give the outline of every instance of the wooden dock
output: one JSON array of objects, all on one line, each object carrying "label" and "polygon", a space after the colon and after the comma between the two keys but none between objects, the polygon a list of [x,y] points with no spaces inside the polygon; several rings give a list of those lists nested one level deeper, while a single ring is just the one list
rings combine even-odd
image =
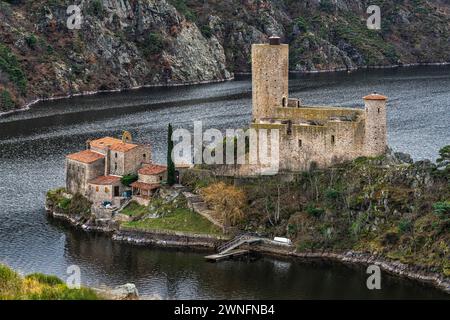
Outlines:
[{"label": "wooden dock", "polygon": [[210,261],[218,261],[233,257],[238,256],[244,255],[248,253],[249,251],[250,250],[239,249],[235,249],[237,250],[232,250],[225,253],[221,253],[205,256],[205,260],[206,259]]}]

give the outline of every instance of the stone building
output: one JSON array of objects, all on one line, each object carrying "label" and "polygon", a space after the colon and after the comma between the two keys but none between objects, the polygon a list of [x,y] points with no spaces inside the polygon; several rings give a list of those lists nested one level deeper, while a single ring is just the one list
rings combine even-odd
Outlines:
[{"label": "stone building", "polygon": [[[66,160],[66,190],[72,194],[79,193],[85,196],[94,203],[102,203],[106,201],[114,204],[118,204],[124,199],[124,192],[128,188],[121,184],[121,179],[124,175],[133,174],[139,174],[139,183],[152,184],[152,190],[159,188],[162,182],[166,180],[165,167],[152,164],[151,157],[151,149],[149,145],[132,143],[130,134],[125,132],[123,138],[119,139],[108,137],[87,141],[85,150],[72,154],[67,155]],[[154,174],[149,174],[151,170],[149,168],[154,168]],[[146,193],[147,196],[152,194]]]},{"label": "stone building", "polygon": [[286,171],[298,171],[307,170],[312,166],[325,167],[361,156],[376,156],[384,154],[387,147],[386,112],[386,97],[375,93],[364,97],[365,108],[346,108],[322,106],[305,106],[300,99],[290,99],[288,89],[289,66],[288,45],[280,43],[279,37],[272,37],[269,44],[253,44],[252,49],[252,82],[253,86],[252,99],[253,106],[252,111],[253,116],[251,127],[257,129],[279,129],[280,140],[279,149],[279,169]]},{"label": "stone building", "polygon": [[149,200],[156,190],[158,190],[162,182],[167,180],[167,167],[159,165],[151,164],[147,164],[138,170],[138,180],[130,185],[132,188],[132,194],[136,197],[138,202],[142,204],[147,204]]}]

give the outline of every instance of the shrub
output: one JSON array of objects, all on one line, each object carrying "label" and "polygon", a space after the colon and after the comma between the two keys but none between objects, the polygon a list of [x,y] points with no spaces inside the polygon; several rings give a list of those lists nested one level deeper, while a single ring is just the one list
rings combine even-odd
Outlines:
[{"label": "shrub", "polygon": [[78,214],[85,215],[85,216],[90,214],[91,208],[92,203],[85,197],[79,193],[76,193],[72,198],[69,204],[68,209],[68,213],[71,214]]},{"label": "shrub", "polygon": [[100,17],[104,16],[103,15],[103,6],[102,1],[98,0],[93,0],[95,1],[92,1],[88,9],[88,13],[95,16]]},{"label": "shrub", "polygon": [[319,207],[317,207],[311,204],[309,204],[306,209],[306,211],[309,215],[317,218],[321,216],[325,213],[325,210]]},{"label": "shrub", "polygon": [[208,39],[211,38],[211,37],[213,33],[211,28],[207,25],[202,25],[200,28],[200,30],[204,37]]},{"label": "shrub", "polygon": [[126,186],[129,187],[134,182],[138,180],[138,175],[136,174],[126,174],[128,175],[124,175],[121,179],[121,183]]},{"label": "shrub", "polygon": [[178,12],[184,16],[187,20],[194,22],[197,20],[197,16],[196,15],[187,5],[185,0],[170,0],[169,2],[176,8]]},{"label": "shrub", "polygon": [[384,234],[382,241],[382,244],[385,246],[390,245],[394,245],[398,242],[399,238],[398,234],[395,232],[386,232],[388,233]]},{"label": "shrub", "polygon": [[411,232],[413,228],[413,226],[412,221],[405,219],[403,219],[399,221],[398,225],[397,225],[400,232],[403,233]]},{"label": "shrub", "polygon": [[32,34],[28,36],[25,39],[25,40],[27,44],[31,49],[35,49],[36,47],[37,42],[37,38]]},{"label": "shrub", "polygon": [[157,33],[151,32],[153,33],[149,33],[143,44],[143,49],[145,54],[154,55],[159,54],[163,51],[164,45],[163,37],[158,33]]},{"label": "shrub", "polygon": [[26,90],[27,82],[25,75],[15,55],[11,51],[10,49],[1,43],[0,44],[0,69],[8,75],[10,80],[14,83],[19,90],[20,90],[21,94],[24,94]]},{"label": "shrub", "polygon": [[219,213],[221,213],[226,225],[237,225],[244,217],[244,210],[246,203],[246,196],[243,191],[234,186],[225,184],[224,182],[218,182],[212,184],[207,187],[202,189],[201,193],[207,203]]},{"label": "shrub", "polygon": [[435,214],[441,218],[447,218],[450,214],[450,201],[445,201],[441,202],[435,202],[437,203],[433,204],[434,214]]},{"label": "shrub", "polygon": [[335,200],[339,198],[340,192],[334,189],[330,188],[325,191],[325,195],[326,199],[331,200]]},{"label": "shrub", "polygon": [[0,91],[0,110],[8,110],[12,109],[15,105],[15,104],[10,94],[7,90],[4,89]]},{"label": "shrub", "polygon": [[63,209],[65,212],[68,209],[71,203],[71,199],[67,198],[62,198],[59,203],[59,207]]},{"label": "shrub", "polygon": [[1,264],[0,265],[0,300],[5,299],[12,299],[16,297],[16,296],[20,294],[22,284],[22,280],[18,274],[9,268]]},{"label": "shrub", "polygon": [[32,279],[37,281],[43,284],[51,285],[51,286],[55,285],[64,284],[64,282],[62,280],[55,276],[51,275],[47,275],[40,273],[34,273],[29,275],[28,275],[24,278],[27,279]]}]

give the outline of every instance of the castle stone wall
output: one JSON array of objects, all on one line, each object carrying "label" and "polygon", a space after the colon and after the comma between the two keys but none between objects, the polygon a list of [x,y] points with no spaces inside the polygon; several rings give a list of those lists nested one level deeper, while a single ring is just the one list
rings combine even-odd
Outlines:
[{"label": "castle stone wall", "polygon": [[288,45],[283,44],[279,45],[261,44],[256,44],[252,46],[252,81],[253,87],[252,91],[253,99],[253,118],[257,121],[264,118],[271,118],[275,116],[275,107],[281,107],[283,103],[283,98],[288,104],[288,82],[289,68],[288,64],[289,58]]}]

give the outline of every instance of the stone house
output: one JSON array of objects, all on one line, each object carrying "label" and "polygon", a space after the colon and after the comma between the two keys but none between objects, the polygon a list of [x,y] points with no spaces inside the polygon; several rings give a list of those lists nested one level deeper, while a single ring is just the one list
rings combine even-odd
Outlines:
[{"label": "stone house", "polygon": [[132,188],[132,192],[133,198],[140,203],[148,203],[148,201],[154,193],[154,192],[160,188],[162,182],[167,180],[167,167],[165,166],[153,164],[145,164],[142,168],[138,170],[138,180],[130,185]]},{"label": "stone house", "polygon": [[[87,141],[85,150],[75,153],[66,156],[66,190],[72,194],[79,193],[85,196],[94,203],[98,204],[106,201],[116,204],[120,204],[124,199],[124,192],[127,188],[121,183],[121,179],[124,175],[133,174],[139,174],[142,183],[147,185],[141,185],[143,191],[147,197],[152,194],[148,191],[153,191],[160,187],[161,182],[167,179],[166,170],[162,170],[163,166],[155,165],[151,163],[151,149],[149,145],[132,143],[131,137],[128,133],[124,133],[123,139],[119,139],[108,137]],[[143,190],[146,187],[151,184],[152,188]],[[142,174],[138,173],[142,169]]]},{"label": "stone house", "polygon": [[113,203],[115,202],[115,199],[122,197],[123,193],[125,189],[121,182],[121,178],[118,176],[113,176],[100,176],[88,182],[87,197],[94,203],[101,203],[105,201]]}]

